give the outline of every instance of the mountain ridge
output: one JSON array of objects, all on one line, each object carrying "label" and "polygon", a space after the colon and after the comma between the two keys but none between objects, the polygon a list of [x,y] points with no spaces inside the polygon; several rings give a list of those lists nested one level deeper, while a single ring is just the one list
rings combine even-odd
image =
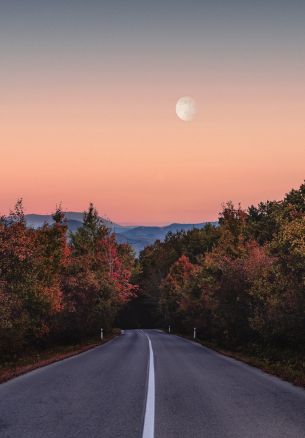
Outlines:
[{"label": "mountain ridge", "polygon": [[[199,229],[204,227],[208,223],[216,225],[218,221],[212,221],[193,224],[177,223],[173,223],[163,226],[147,226],[143,225],[133,226],[125,226],[114,223],[107,219],[101,218],[104,222],[106,226],[114,232],[119,243],[129,243],[134,249],[137,255],[147,246],[153,243],[157,240],[164,240],[166,236],[169,232],[188,231],[194,228]],[[51,215],[30,213],[24,216],[29,227],[37,228],[41,227],[44,223],[51,224],[54,222]],[[71,232],[75,232],[83,224],[83,212],[65,212],[68,227]]]}]

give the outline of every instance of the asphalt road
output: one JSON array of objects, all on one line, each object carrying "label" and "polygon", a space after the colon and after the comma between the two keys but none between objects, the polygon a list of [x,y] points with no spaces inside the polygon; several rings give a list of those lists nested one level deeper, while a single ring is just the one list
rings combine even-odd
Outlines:
[{"label": "asphalt road", "polygon": [[201,438],[305,438],[305,391],[264,373],[256,369],[183,339],[154,330],[132,330],[107,344],[76,356],[31,372],[0,385],[0,438],[9,438]]}]

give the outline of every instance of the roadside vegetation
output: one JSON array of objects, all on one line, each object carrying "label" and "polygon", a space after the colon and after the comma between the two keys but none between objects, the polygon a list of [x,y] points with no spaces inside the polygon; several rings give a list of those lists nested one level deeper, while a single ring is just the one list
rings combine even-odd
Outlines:
[{"label": "roadside vegetation", "polygon": [[117,243],[113,234],[103,223],[92,204],[84,215],[83,226],[73,233],[68,233],[64,215],[60,208],[53,214],[54,224],[35,229],[27,227],[20,200],[10,215],[0,219],[0,367],[9,368],[22,361],[31,362],[32,356],[58,354],[62,351],[78,350],[99,341],[100,327],[104,328],[105,335],[110,335],[114,325],[124,328],[147,327],[170,328],[175,333],[191,337],[196,326],[198,341],[299,384],[305,385],[305,183],[297,190],[292,190],[280,201],[263,202],[246,210],[229,202],[222,207],[218,225],[208,224],[201,229],[168,234],[163,242],[158,240],[143,250],[137,261],[130,245]]},{"label": "roadside vegetation", "polygon": [[136,286],[131,282],[135,264],[134,253],[129,245],[117,243],[114,236],[99,217],[92,204],[85,213],[83,225],[74,233],[69,233],[63,213],[59,207],[53,215],[54,224],[35,229],[27,227],[23,212],[22,202],[18,201],[10,216],[0,218],[0,368],[4,369],[25,364],[37,362],[40,355],[43,359],[72,350],[79,350],[100,341],[99,334],[102,326],[106,336],[111,334],[115,319],[120,309],[136,292]]},{"label": "roadside vegetation", "polygon": [[127,305],[124,315],[125,320],[144,326],[166,327],[170,324],[172,331],[191,336],[195,326],[198,338],[212,346],[261,366],[266,369],[298,383],[305,384],[305,183],[297,190],[291,190],[282,201],[263,202],[246,210],[229,202],[223,208],[219,216],[219,226],[206,225],[203,229],[167,235],[164,242],[157,241],[140,253],[140,272],[137,279],[140,289],[139,296]]}]

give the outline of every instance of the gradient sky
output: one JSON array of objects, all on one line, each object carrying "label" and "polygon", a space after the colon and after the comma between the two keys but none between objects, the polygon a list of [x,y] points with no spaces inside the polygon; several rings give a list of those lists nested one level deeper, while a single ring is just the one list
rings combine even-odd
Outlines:
[{"label": "gradient sky", "polygon": [[[161,224],[173,222],[192,223],[216,219],[222,203],[228,200],[240,201],[244,207],[262,200],[279,199],[292,187],[298,187],[305,178],[305,0],[218,1],[192,0],[0,0],[0,213],[7,213],[18,197],[23,197],[27,212],[50,213],[60,201],[66,210],[83,211],[91,200],[101,213],[120,223],[139,224]],[[174,112],[177,98],[185,95],[194,96],[200,111],[193,122],[187,123],[179,120]]]}]

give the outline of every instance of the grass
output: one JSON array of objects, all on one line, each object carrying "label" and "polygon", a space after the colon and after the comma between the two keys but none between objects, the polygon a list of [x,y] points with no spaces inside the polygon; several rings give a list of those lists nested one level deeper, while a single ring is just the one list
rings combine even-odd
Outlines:
[{"label": "grass", "polygon": [[111,334],[104,337],[103,341],[97,338],[91,339],[84,343],[72,345],[56,346],[40,351],[31,351],[14,361],[10,361],[0,364],[0,383],[4,382],[33,370],[78,354],[103,344],[107,342],[117,334]]}]

